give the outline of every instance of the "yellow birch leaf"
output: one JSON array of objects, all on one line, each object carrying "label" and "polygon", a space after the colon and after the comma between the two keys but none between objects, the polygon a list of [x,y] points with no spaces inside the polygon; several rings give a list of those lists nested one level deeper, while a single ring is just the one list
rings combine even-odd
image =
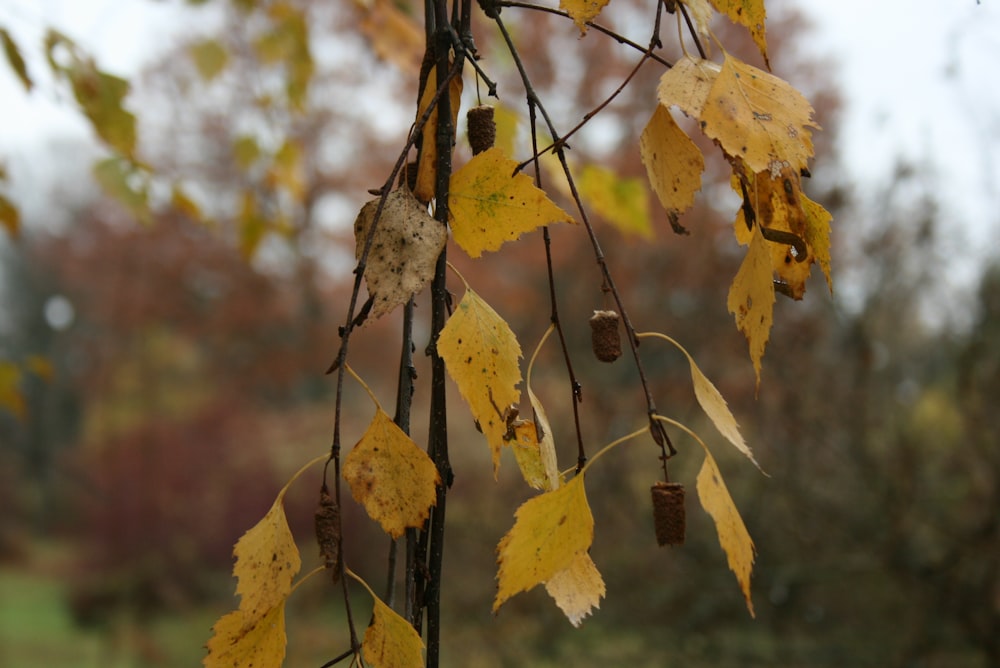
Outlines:
[{"label": "yellow birch leaf", "polygon": [[100,138],[116,151],[127,157],[133,156],[136,140],[136,117],[122,106],[123,101],[129,90],[128,81],[97,70],[93,63],[80,62],[68,71],[75,98],[94,129]]},{"label": "yellow birch leaf", "polygon": [[515,155],[515,148],[521,120],[517,111],[502,103],[498,103],[494,108],[494,121],[496,125],[496,133],[495,146],[502,151],[504,155],[511,156]]},{"label": "yellow birch leaf", "polygon": [[[418,75],[425,48],[425,36],[422,27],[411,17],[401,11],[389,0],[375,0],[365,12],[361,25],[361,30],[370,43],[377,57],[394,64],[404,72]],[[355,2],[359,6],[363,6],[363,2]]]},{"label": "yellow birch leaf", "polygon": [[203,660],[204,668],[278,668],[282,665],[286,649],[286,641],[284,610],[285,601],[283,600],[259,617],[247,614],[241,610],[231,612],[219,619],[213,627],[213,635],[207,643],[208,654]]},{"label": "yellow birch leaf", "polygon": [[[438,109],[439,105],[435,105],[423,127],[416,181],[413,193],[420,202],[426,203],[435,197],[437,165],[437,141]],[[451,79],[449,86],[449,101],[451,109],[451,123],[453,140],[460,106],[463,82],[460,74]],[[432,68],[429,73],[419,103],[416,117],[418,121],[424,114],[434,98],[438,86],[436,68]]]},{"label": "yellow birch leaf", "polygon": [[690,117],[700,118],[711,90],[720,72],[720,66],[711,61],[684,56],[662,75],[657,88],[657,96],[660,104],[668,108],[675,105]]},{"label": "yellow birch leaf", "polygon": [[463,298],[441,332],[437,344],[437,351],[490,446],[495,474],[499,465],[500,454],[506,432],[506,412],[510,406],[519,404],[520,394],[516,387],[522,381],[518,361],[521,355],[521,349],[513,332],[505,321],[471,289],[467,289]]},{"label": "yellow birch leaf", "polygon": [[424,665],[422,651],[424,646],[421,638],[412,625],[373,594],[374,605],[372,621],[365,634],[362,646],[362,657],[367,665],[377,668],[416,668]]},{"label": "yellow birch leaf", "polygon": [[495,251],[505,242],[517,239],[524,233],[555,222],[574,222],[571,216],[554,204],[543,191],[535,187],[531,178],[522,173],[514,173],[517,163],[505,156],[500,149],[494,147],[475,156],[464,166],[453,174],[450,185],[450,214],[454,239],[465,252],[475,259],[485,251]]},{"label": "yellow birch leaf", "polygon": [[816,261],[821,267],[831,294],[833,289],[831,269],[830,230],[832,216],[824,207],[801,194],[801,199],[806,221],[805,240],[809,246]]},{"label": "yellow birch leaf", "polygon": [[751,358],[759,387],[761,362],[772,325],[775,294],[772,276],[772,265],[768,243],[762,236],[759,226],[755,225],[747,253],[736,275],[728,293],[727,304],[728,311],[734,314],[737,326],[748,340]]},{"label": "yellow birch leaf", "polygon": [[5,28],[0,28],[0,40],[9,65],[27,92],[31,91],[34,85],[18,46]]},{"label": "yellow birch leaf", "polygon": [[304,169],[302,157],[302,148],[299,142],[292,140],[285,141],[275,155],[266,177],[269,185],[282,188],[290,194],[295,201],[299,202],[303,201],[306,188]]},{"label": "yellow birch leaf", "polygon": [[5,409],[20,420],[24,418],[27,412],[27,406],[20,388],[22,372],[19,366],[12,362],[0,360],[0,408]]},{"label": "yellow birch leaf", "polygon": [[207,39],[194,44],[189,47],[189,54],[192,59],[199,74],[206,82],[210,81],[220,74],[225,68],[228,62],[229,55],[227,49],[219,41],[212,39]]},{"label": "yellow birch leaf", "polygon": [[750,579],[755,556],[755,546],[730,495],[715,461],[705,447],[706,458],[697,477],[696,487],[701,505],[712,518],[716,528],[722,549],[726,554],[729,567],[735,574],[750,613],[754,617],[754,611],[750,589]]},{"label": "yellow birch leaf", "polygon": [[594,521],[585,494],[582,475],[578,475],[565,485],[555,490],[543,493],[523,503],[515,513],[516,523],[498,544],[498,589],[493,607],[494,613],[511,597],[548,580],[571,565],[579,553],[586,553],[593,540]]},{"label": "yellow birch leaf", "polygon": [[200,207],[191,198],[180,185],[176,184],[172,187],[171,198],[171,206],[177,211],[183,214],[194,221],[199,221],[202,219]]},{"label": "yellow birch leaf", "polygon": [[235,563],[233,573],[238,579],[236,592],[241,598],[239,609],[245,616],[244,622],[249,623],[263,618],[276,606],[283,602],[292,589],[292,581],[302,565],[298,549],[288,525],[283,506],[283,499],[287,486],[279,494],[268,513],[239,539],[234,548]]},{"label": "yellow birch leaf", "polygon": [[574,626],[579,627],[585,617],[590,615],[594,608],[599,608],[600,600],[604,597],[606,590],[604,581],[588,553],[583,551],[577,553],[568,567],[558,572],[545,583],[546,590]]},{"label": "yellow birch leaf", "polygon": [[647,193],[643,183],[638,179],[621,177],[612,170],[596,165],[586,165],[580,173],[574,177],[581,198],[598,214],[624,234],[634,234],[647,239],[652,238],[653,234],[650,218]]},{"label": "yellow birch leaf", "polygon": [[375,416],[361,439],[344,459],[342,474],[350,486],[353,498],[364,506],[370,517],[381,524],[384,531],[394,538],[400,537],[407,527],[422,526],[436,500],[436,487],[441,480],[433,461],[392,420],[382,409],[378,408]]},{"label": "yellow birch leaf", "polygon": [[513,428],[513,438],[507,441],[513,452],[523,478],[532,488],[539,490],[550,490],[550,483],[542,457],[538,435],[535,423],[531,421],[518,421]]},{"label": "yellow birch leaf", "polygon": [[246,170],[254,164],[261,154],[260,148],[254,136],[242,135],[232,142],[232,152],[238,166],[244,170]]},{"label": "yellow birch leaf", "polygon": [[[407,188],[402,187],[389,194],[383,207],[369,252],[364,274],[369,293],[374,299],[371,316],[378,318],[405,303],[415,294],[423,290],[433,277],[437,259],[447,243],[447,231],[444,225],[432,218],[427,212],[426,206],[419,203]],[[356,243],[356,259],[361,259],[378,205],[377,199],[365,204],[357,216],[354,227]]]},{"label": "yellow birch leaf", "polygon": [[769,169],[774,171],[789,167],[797,171],[806,167],[813,150],[809,128],[819,128],[812,119],[813,109],[805,98],[787,82],[726,54],[725,61],[699,117],[705,134],[719,143],[728,155],[742,159],[755,174]]},{"label": "yellow birch leaf", "polygon": [[752,37],[769,69],[769,62],[766,44],[765,25],[766,13],[764,0],[710,0],[719,12],[725,15],[733,21],[746,27],[750,32]]},{"label": "yellow birch leaf", "polygon": [[611,0],[560,0],[560,9],[567,12],[577,26],[580,31],[581,36],[585,34],[587,30],[586,23],[593,20]]},{"label": "yellow birch leaf", "polygon": [[554,490],[559,486],[561,479],[558,468],[557,458],[551,426],[544,408],[532,390],[529,377],[527,388],[528,397],[533,410],[536,432],[541,434],[539,445],[539,454],[547,482],[545,489]]},{"label": "yellow birch leaf", "polygon": [[662,206],[674,217],[687,210],[693,203],[696,192],[701,189],[701,175],[704,169],[704,159],[700,150],[676,122],[668,109],[658,104],[640,139],[640,150],[642,161],[646,168],[649,181]]},{"label": "yellow birch leaf", "polygon": [[17,207],[8,199],[4,196],[0,194],[0,227],[4,227],[12,237],[17,237],[20,230],[20,213]]}]

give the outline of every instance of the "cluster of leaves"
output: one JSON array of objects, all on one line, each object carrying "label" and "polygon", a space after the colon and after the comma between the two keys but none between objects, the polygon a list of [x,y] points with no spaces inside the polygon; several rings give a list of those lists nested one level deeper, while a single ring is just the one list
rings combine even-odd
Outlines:
[{"label": "cluster of leaves", "polygon": [[[405,323],[412,323],[412,299],[430,285],[436,312],[445,304],[448,314],[435,321],[431,349],[459,390],[488,446],[496,476],[504,449],[511,449],[527,484],[541,492],[517,509],[513,528],[499,541],[495,611],[513,596],[541,584],[574,625],[580,624],[605,596],[605,584],[589,553],[595,527],[584,485],[587,470],[612,448],[647,433],[663,448],[663,471],[674,450],[664,425],[686,432],[702,445],[706,455],[696,482],[699,499],[713,521],[751,613],[750,580],[755,548],[707,445],[687,427],[658,413],[650,396],[636,347],[639,338],[658,338],[678,347],[689,360],[695,398],[722,435],[756,464],[724,399],[680,344],[662,333],[640,334],[632,327],[586,213],[589,208],[610,219],[635,220],[624,182],[602,168],[569,169],[564,150],[567,137],[556,132],[522,68],[535,153],[525,163],[514,160],[505,141],[481,150],[452,174],[450,153],[461,100],[463,63],[478,60],[472,46],[455,35],[468,24],[452,26],[447,41],[452,57],[443,60],[430,44],[420,72],[421,92],[412,135],[378,197],[362,207],[355,224],[357,277],[337,360],[330,369],[338,372],[338,419],[330,458],[357,500],[394,540],[415,529],[428,536],[429,518],[440,512],[451,472],[438,442],[424,451],[407,435],[408,420],[388,416],[369,389],[377,411],[367,430],[341,463],[339,407],[345,373],[363,383],[347,365],[347,343],[352,332],[366,321],[403,308]],[[788,83],[723,51],[722,65],[709,60],[702,42],[714,38],[708,24],[716,11],[747,27],[767,64],[763,2],[683,0],[657,4],[654,33],[637,66],[654,59],[667,67],[658,84],[655,109],[641,137],[640,151],[651,185],[675,229],[700,188],[705,158],[671,113],[674,107],[695,120],[703,133],[719,147],[733,169],[732,185],[743,201],[734,221],[736,238],[749,249],[729,292],[728,307],[747,339],[759,384],[761,361],[771,325],[775,291],[801,299],[812,264],[818,263],[830,282],[829,215],[801,192],[812,150],[812,108]],[[593,242],[605,284],[625,316],[626,333],[647,394],[649,424],[612,442],[587,461],[581,450],[575,471],[559,469],[553,429],[530,382],[532,361],[522,379],[520,343],[507,322],[460,276],[465,292],[454,308],[444,295],[446,224],[454,243],[473,259],[537,229],[560,223],[583,224]],[[284,652],[282,610],[300,561],[281,508],[282,491],[269,514],[236,545],[239,609],[218,622],[205,665],[278,665]],[[361,643],[352,635],[351,653],[372,665],[418,665],[423,644],[412,609],[404,620],[362,583],[375,600],[373,621]],[[419,43],[405,13],[378,1],[364,9],[374,48],[408,70],[416,61],[411,50],[386,48],[395,34],[405,46]],[[335,496],[329,496],[325,482],[317,526],[322,555],[337,581],[345,574],[360,580],[342,561],[338,475]],[[654,55],[664,11],[686,19],[700,57],[686,55],[673,65]],[[586,33],[607,3],[565,1],[559,11]],[[541,187],[543,168],[578,204],[579,220],[556,204]],[[499,14],[504,3],[481,3],[520,61]],[[545,119],[552,143],[539,151],[536,111]],[[523,380],[533,419],[519,418]],[[553,322],[537,349],[562,326],[553,300]],[[361,279],[367,283],[368,301],[357,310]],[[402,169],[415,146],[416,161]],[[578,386],[571,365],[567,363],[572,386]],[[477,64],[478,77],[494,86]],[[533,163],[535,179],[523,172]],[[444,99],[450,114],[439,114]],[[401,397],[413,388],[401,385]]]}]

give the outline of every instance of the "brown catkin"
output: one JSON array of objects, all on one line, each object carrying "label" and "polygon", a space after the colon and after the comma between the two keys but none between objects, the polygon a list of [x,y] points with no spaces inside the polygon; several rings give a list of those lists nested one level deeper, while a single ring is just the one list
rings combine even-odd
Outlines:
[{"label": "brown catkin", "polygon": [[496,125],[494,119],[494,108],[486,105],[480,105],[470,109],[467,113],[468,135],[473,154],[476,155],[494,146],[496,137]]},{"label": "brown catkin", "polygon": [[324,485],[321,491],[319,504],[315,513],[314,522],[316,536],[320,551],[320,555],[323,559],[327,569],[331,569],[334,583],[338,580],[340,572],[341,546],[341,527],[339,506]]},{"label": "brown catkin", "polygon": [[684,543],[686,526],[684,499],[685,494],[683,485],[679,483],[670,483],[661,481],[654,484],[651,489],[655,532],[657,541],[660,546],[667,545],[680,545]]},{"label": "brown catkin", "polygon": [[597,359],[603,362],[613,362],[621,356],[622,352],[618,323],[620,318],[615,311],[595,311],[589,322],[592,330],[592,349]]}]

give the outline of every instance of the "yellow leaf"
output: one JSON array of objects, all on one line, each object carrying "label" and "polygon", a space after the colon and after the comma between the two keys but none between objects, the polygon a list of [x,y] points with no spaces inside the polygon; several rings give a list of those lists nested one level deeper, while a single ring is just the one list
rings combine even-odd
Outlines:
[{"label": "yellow leaf", "polygon": [[[370,42],[377,57],[392,63],[406,73],[417,74],[424,54],[425,36],[422,27],[411,17],[401,11],[389,0],[375,0],[365,11],[361,24],[361,30]],[[355,0],[358,6],[363,8],[363,2]]]},{"label": "yellow leaf", "polygon": [[521,355],[520,347],[508,324],[470,288],[465,295],[441,332],[437,344],[438,353],[444,361],[449,374],[458,387],[474,418],[484,434],[491,449],[495,473],[506,432],[506,413],[510,406],[516,406],[520,399],[520,394],[516,387],[521,380],[518,361]]},{"label": "yellow leaf", "polygon": [[277,2],[268,7],[268,15],[272,22],[271,29],[255,41],[254,47],[261,60],[266,63],[280,63],[284,65],[286,94],[292,107],[297,110],[303,110],[314,68],[311,52],[308,26],[304,11],[287,2]]},{"label": "yellow leaf", "polygon": [[240,211],[237,221],[239,236],[240,249],[244,258],[248,259],[252,258],[257,248],[268,232],[267,222],[259,211],[255,194],[252,190],[247,190],[242,195]]},{"label": "yellow leaf", "polygon": [[[444,225],[432,218],[427,212],[426,206],[419,203],[407,188],[401,187],[388,195],[374,234],[364,273],[369,293],[374,297],[372,316],[378,318],[405,303],[415,294],[423,290],[433,277],[437,259],[447,242],[447,231]],[[356,244],[356,258],[360,260],[378,207],[378,199],[365,203],[357,217],[354,226]]]},{"label": "yellow leaf", "polygon": [[519,421],[513,427],[513,438],[506,443],[511,447],[523,478],[533,489],[544,490],[551,489],[550,482],[543,459],[535,423],[531,421]]},{"label": "yellow leaf", "polygon": [[292,588],[292,581],[302,565],[298,549],[288,525],[283,506],[284,488],[279,494],[268,513],[239,539],[234,548],[235,563],[233,573],[238,579],[236,593],[241,596],[239,611],[244,613],[246,623],[261,619],[285,600]]},{"label": "yellow leaf", "polygon": [[0,408],[5,409],[19,419],[23,419],[27,411],[26,403],[20,389],[20,385],[22,373],[20,367],[15,363],[0,360]]},{"label": "yellow leaf", "polygon": [[662,205],[674,217],[685,211],[693,204],[696,192],[701,189],[701,175],[704,169],[704,159],[700,150],[688,136],[677,124],[669,110],[658,104],[640,139],[640,151],[642,160],[646,168],[650,184]]},{"label": "yellow leaf", "polygon": [[450,186],[450,212],[454,239],[470,257],[477,258],[485,251],[496,251],[503,243],[517,239],[524,233],[555,222],[574,222],[570,216],[548,199],[544,191],[536,188],[529,177],[522,173],[513,173],[518,164],[505,156],[500,149],[494,147],[475,156],[464,166],[453,174]]},{"label": "yellow leaf", "polygon": [[267,175],[268,184],[274,187],[281,187],[290,194],[295,201],[299,202],[303,200],[306,188],[304,169],[302,155],[302,148],[299,142],[292,140],[287,140],[279,149],[275,155]]},{"label": "yellow leaf", "polygon": [[560,9],[566,11],[580,30],[581,36],[586,33],[587,29],[586,23],[593,20],[611,0],[560,0]]},{"label": "yellow leaf", "polygon": [[234,140],[232,147],[233,155],[238,166],[246,171],[260,156],[260,149],[255,138],[248,135],[243,135]]},{"label": "yellow leaf", "polygon": [[743,25],[749,30],[752,37],[769,69],[769,64],[766,44],[765,27],[766,12],[764,0],[710,0],[719,12],[725,15],[734,22]]},{"label": "yellow leaf", "polygon": [[747,253],[736,275],[728,293],[727,304],[728,311],[734,314],[737,326],[748,340],[751,356],[759,387],[761,363],[772,323],[775,294],[772,276],[772,265],[767,241],[762,236],[759,226],[755,224]]},{"label": "yellow leaf", "polygon": [[495,146],[502,151],[504,155],[511,156],[515,155],[515,147],[520,124],[520,115],[510,107],[504,104],[496,104],[494,108],[494,119],[496,126],[496,133]]},{"label": "yellow leaf", "polygon": [[722,548],[726,554],[729,567],[735,574],[751,615],[754,615],[750,589],[750,579],[755,556],[754,544],[730,495],[715,461],[706,448],[706,458],[697,477],[697,489],[701,505],[713,519]]},{"label": "yellow leaf", "polygon": [[176,210],[182,213],[192,220],[197,221],[201,221],[201,210],[180,185],[176,185],[172,188],[171,199],[171,206]]},{"label": "yellow leaf", "polygon": [[201,77],[206,81],[210,81],[220,74],[226,67],[229,55],[227,49],[216,40],[206,39],[189,46],[189,53]]},{"label": "yellow leaf", "polygon": [[16,206],[8,199],[0,194],[0,226],[4,227],[12,237],[17,237],[20,229],[20,213]]},{"label": "yellow leaf", "polygon": [[111,157],[95,163],[92,169],[93,175],[106,194],[114,198],[142,223],[147,224],[152,223],[152,215],[149,208],[148,199],[148,174],[144,173],[134,162],[118,157]]},{"label": "yellow leaf", "polygon": [[354,498],[364,506],[370,517],[380,523],[384,531],[394,538],[401,536],[406,528],[422,526],[436,500],[436,486],[441,483],[438,471],[428,455],[415,444],[392,420],[382,409],[378,408],[375,416],[361,439],[344,459],[342,475],[349,485]]},{"label": "yellow leaf", "polygon": [[372,621],[365,634],[362,646],[362,656],[367,665],[377,668],[416,668],[424,665],[422,651],[424,646],[421,638],[412,625],[373,594],[374,605]]},{"label": "yellow leaf", "polygon": [[582,199],[598,214],[625,234],[634,234],[647,239],[653,236],[649,212],[647,192],[641,180],[620,177],[614,171],[604,167],[588,164],[575,178],[578,191]]},{"label": "yellow leaf", "polygon": [[585,617],[589,616],[594,608],[599,608],[599,604],[606,592],[605,584],[598,570],[587,552],[583,551],[577,553],[568,567],[558,572],[545,583],[546,590],[574,626],[578,627]]},{"label": "yellow leaf", "polygon": [[809,127],[819,128],[812,119],[813,109],[805,98],[789,84],[781,79],[749,65],[727,54],[721,71],[712,86],[709,96],[699,117],[705,134],[718,141],[728,155],[742,159],[755,174],[767,170],[774,172],[789,167],[796,171],[806,167],[813,150]]},{"label": "yellow leaf", "polygon": [[806,221],[805,240],[809,246],[816,261],[820,266],[823,272],[831,294],[833,290],[831,267],[830,234],[831,215],[824,207],[801,194],[801,199]]},{"label": "yellow leaf", "polygon": [[204,668],[280,668],[285,655],[286,645],[284,610],[284,599],[260,617],[249,615],[240,610],[233,611],[219,619],[213,627],[213,635],[207,643],[208,654],[203,660]]},{"label": "yellow leaf", "polygon": [[711,90],[720,72],[720,66],[710,61],[685,56],[676,62],[673,67],[662,75],[657,90],[657,96],[660,104],[668,108],[675,105],[690,117],[700,118]]},{"label": "yellow leaf", "polygon": [[34,84],[28,73],[26,65],[21,54],[18,46],[6,29],[0,27],[0,41],[2,41],[3,47],[8,63],[22,84],[26,91],[31,91]]},{"label": "yellow leaf", "polygon": [[[436,105],[423,128],[416,182],[413,193],[420,202],[426,203],[435,197],[437,165],[437,139],[438,111],[440,105]],[[460,109],[463,81],[460,73],[449,82],[449,101],[451,109],[451,117],[452,139],[454,139],[458,114]],[[437,70],[433,67],[428,75],[418,108],[416,118],[420,120],[433,100],[437,90]]]},{"label": "yellow leaf", "polygon": [[515,525],[501,540],[498,546],[498,589],[493,607],[494,613],[509,598],[549,580],[558,573],[570,567],[580,553],[586,553],[592,543],[594,522],[585,494],[582,475],[578,475],[565,485],[553,491],[546,492],[527,501],[517,509]]},{"label": "yellow leaf", "polygon": [[25,361],[25,369],[29,371],[42,380],[47,382],[51,381],[55,373],[51,360],[41,355],[31,355]]}]

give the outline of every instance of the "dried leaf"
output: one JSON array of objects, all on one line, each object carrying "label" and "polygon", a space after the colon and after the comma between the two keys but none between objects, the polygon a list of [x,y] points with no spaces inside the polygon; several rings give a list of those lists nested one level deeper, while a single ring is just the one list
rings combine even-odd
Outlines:
[{"label": "dried leaf", "polygon": [[502,538],[498,546],[498,589],[493,607],[494,613],[506,600],[519,593],[551,579],[558,573],[570,567],[579,554],[586,554],[592,542],[594,522],[585,494],[582,475],[578,475],[565,485],[553,491],[544,493],[525,502],[516,510],[514,527]]},{"label": "dried leaf", "polygon": [[706,458],[697,477],[697,490],[702,506],[713,519],[722,548],[726,554],[729,567],[734,573],[745,598],[750,615],[755,616],[750,589],[750,579],[755,556],[755,546],[730,495],[714,459],[706,448]]},{"label": "dried leaf", "polygon": [[768,242],[763,238],[758,225],[755,225],[747,253],[736,275],[728,293],[727,304],[728,311],[734,314],[737,326],[748,340],[751,358],[759,387],[761,362],[772,325],[775,294],[772,276],[772,266]]},{"label": "dried leaf", "polygon": [[657,96],[660,104],[667,108],[677,106],[689,117],[700,118],[712,88],[720,72],[720,66],[711,61],[684,56],[676,62],[673,67],[662,75],[657,90]]},{"label": "dried leaf", "polygon": [[[423,290],[433,277],[437,260],[447,241],[447,232],[444,226],[429,215],[425,207],[404,187],[390,193],[383,208],[370,249],[364,274],[369,293],[374,297],[372,316],[378,318],[405,303],[415,294]],[[373,200],[364,205],[355,220],[356,258],[361,258],[379,201]]]},{"label": "dried leaf", "polygon": [[334,497],[330,495],[325,484],[324,484],[320,494],[320,500],[314,515],[314,529],[320,551],[320,555],[323,559],[325,567],[332,572],[332,577],[335,584],[339,580],[342,555],[341,551],[342,529],[339,503]]},{"label": "dried leaf", "polygon": [[812,119],[813,109],[805,98],[789,84],[781,79],[749,65],[727,54],[721,70],[713,85],[702,112],[698,114],[705,134],[718,141],[727,155],[742,159],[753,172],[776,171],[789,167],[796,172],[805,167],[814,152],[809,128],[819,128]]},{"label": "dried leaf", "polygon": [[688,9],[688,13],[693,21],[699,34],[705,39],[704,43],[707,47],[711,42],[707,39],[710,37],[709,26],[710,21],[714,14],[713,7],[709,4],[710,0],[680,0]]},{"label": "dried leaf", "polygon": [[350,486],[353,497],[364,506],[370,517],[379,522],[385,532],[394,538],[400,537],[407,527],[421,527],[436,501],[436,488],[441,482],[437,469],[427,454],[414,443],[392,420],[382,409],[378,407],[376,414],[362,438],[344,459],[341,473]]},{"label": "dried leaf", "polygon": [[606,587],[599,571],[587,552],[583,551],[577,553],[568,567],[558,572],[545,583],[546,590],[574,626],[579,627],[583,620],[592,613],[594,608],[599,608],[600,601],[606,593]]},{"label": "dried leaf", "polygon": [[524,233],[545,225],[558,222],[574,222],[570,216],[551,201],[542,190],[535,187],[531,179],[523,173],[514,173],[517,163],[506,157],[499,148],[495,147],[474,157],[464,166],[453,174],[450,186],[450,211],[454,240],[473,258],[479,257],[484,251],[496,251],[503,243],[517,239]]},{"label": "dried leaf", "polygon": [[701,175],[704,169],[704,159],[700,150],[676,122],[668,109],[658,104],[640,139],[640,149],[642,160],[646,168],[650,184],[664,208],[675,217],[693,205],[696,192],[701,189]]},{"label": "dried leaf", "polygon": [[511,328],[496,312],[470,288],[465,295],[441,332],[437,344],[437,351],[486,438],[492,452],[494,471],[498,468],[500,454],[507,428],[505,411],[520,401],[520,394],[516,387],[522,381],[518,361],[521,355],[521,349]]}]

